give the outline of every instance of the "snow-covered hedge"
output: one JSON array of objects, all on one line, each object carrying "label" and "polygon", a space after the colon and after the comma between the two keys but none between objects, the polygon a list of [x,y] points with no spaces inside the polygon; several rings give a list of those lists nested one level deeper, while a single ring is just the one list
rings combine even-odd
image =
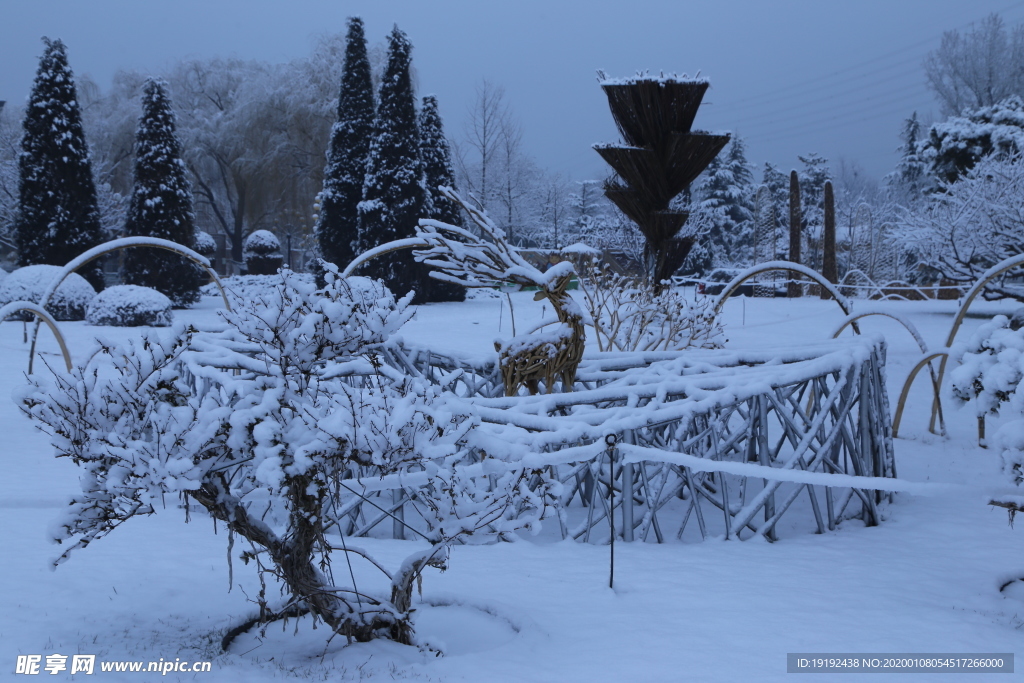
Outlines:
[{"label": "snow-covered hedge", "polygon": [[[221,283],[229,293],[230,297],[245,301],[251,301],[264,299],[275,291],[281,278],[276,275],[238,275],[220,279]],[[293,282],[299,282],[312,285],[315,280],[312,273],[291,273],[289,276]],[[202,295],[220,297],[220,291],[214,282],[203,286],[200,291]]]},{"label": "snow-covered hedge", "polygon": [[86,320],[92,325],[125,326],[150,326],[161,327],[170,325],[173,317],[171,300],[166,296],[155,289],[133,285],[121,285],[108,288],[95,296],[87,307]]},{"label": "snow-covered hedge", "polygon": [[271,275],[276,273],[283,263],[283,257],[280,253],[280,242],[274,234],[266,230],[256,230],[247,237],[243,245],[243,254],[249,275]]},{"label": "snow-covered hedge", "polygon": [[[38,303],[51,282],[58,277],[62,270],[59,266],[39,264],[20,268],[11,273],[0,282],[0,307],[14,301],[23,300]],[[46,309],[57,321],[75,321],[84,319],[87,306],[96,295],[95,289],[80,275],[72,273],[63,282],[50,299]],[[22,313],[12,317],[26,321],[32,317],[30,313]]]}]

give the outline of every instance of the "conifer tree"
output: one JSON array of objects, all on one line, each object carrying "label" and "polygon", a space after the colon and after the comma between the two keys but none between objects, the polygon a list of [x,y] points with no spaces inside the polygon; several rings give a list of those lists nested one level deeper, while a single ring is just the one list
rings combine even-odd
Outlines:
[{"label": "conifer tree", "polygon": [[[359,205],[359,220],[358,252],[362,252],[390,241],[414,236],[414,227],[422,214],[424,197],[415,104],[410,73],[411,45],[404,33],[395,26],[389,37],[388,61],[380,86],[377,111],[370,143],[362,200]],[[391,253],[373,260],[365,267],[365,274],[382,279],[394,293],[401,295],[417,287],[417,274],[410,252],[405,251]]]},{"label": "conifer tree", "polygon": [[[134,183],[124,232],[128,236],[146,236],[169,240],[194,249],[195,235],[192,192],[181,155],[181,146],[175,132],[175,118],[167,92],[167,83],[150,78],[144,86],[141,115],[137,130],[135,150]],[[177,306],[185,306],[198,301],[202,275],[198,266],[185,258],[168,251],[150,248],[136,248],[125,251],[122,278],[125,283],[153,288],[164,294]]]},{"label": "conifer tree", "polygon": [[905,207],[915,203],[921,199],[931,180],[927,175],[928,165],[921,153],[921,129],[916,111],[905,122],[900,137],[903,143],[899,149],[900,157],[895,174],[890,183],[897,191],[897,198]]},{"label": "conifer tree", "polygon": [[[103,241],[96,191],[73,76],[68,64],[65,46],[60,40],[43,39],[46,47],[37,72],[23,122],[22,152],[19,157],[19,202],[15,225],[16,240],[19,252],[19,266],[38,264],[62,265]],[[78,270],[98,291],[104,287],[101,262],[97,260]]]},{"label": "conifer tree", "polygon": [[362,18],[353,17],[348,20],[348,30],[343,73],[337,111],[337,120],[332,129],[324,175],[323,189],[319,196],[320,206],[318,219],[314,230],[321,256],[343,269],[355,256],[353,245],[357,238],[359,218],[358,205],[361,200],[369,146],[375,114],[371,72]]},{"label": "conifer tree", "polygon": [[[436,97],[430,95],[423,97],[419,120],[419,149],[424,175],[424,200],[422,216],[456,226],[462,227],[462,218],[458,207],[438,190],[441,186],[455,188],[455,176],[452,164],[450,147],[444,133]],[[460,301],[465,299],[465,287],[430,278],[427,270],[421,276],[420,291],[423,295],[417,298],[422,302],[447,301]]]},{"label": "conifer tree", "polygon": [[[753,213],[751,202],[753,191],[752,173],[746,160],[743,142],[739,137],[732,137],[728,152],[715,157],[705,171],[703,181],[698,189],[698,200],[704,208],[718,209],[719,213],[709,232],[703,240],[714,263],[718,265],[730,265],[749,261],[751,256]],[[690,260],[690,265],[697,271],[702,260],[695,258]],[[705,263],[704,268],[710,267],[710,263]]]}]

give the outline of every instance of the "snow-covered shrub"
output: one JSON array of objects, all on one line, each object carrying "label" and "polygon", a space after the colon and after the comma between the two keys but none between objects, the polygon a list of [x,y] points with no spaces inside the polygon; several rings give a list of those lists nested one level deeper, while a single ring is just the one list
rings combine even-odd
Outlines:
[{"label": "snow-covered shrub", "polygon": [[[59,275],[62,270],[59,266],[41,264],[22,267],[9,274],[0,284],[0,306],[14,301],[23,300],[38,303],[48,287]],[[57,321],[76,321],[85,319],[86,307],[96,294],[95,289],[81,276],[73,272],[61,284],[51,297],[46,309]],[[23,320],[31,319],[31,314],[23,313],[12,317]]]},{"label": "snow-covered shrub", "polygon": [[[1024,155],[1016,154],[1008,156],[988,156],[983,158],[967,172],[953,181],[941,183],[937,192],[932,193],[921,207],[903,212],[893,237],[906,247],[913,250],[922,264],[934,269],[945,279],[964,286],[973,285],[985,271],[1005,259],[1019,254],[1024,232]],[[1024,300],[1019,288],[1012,282],[1015,272],[1011,270],[987,284],[984,295],[987,300],[1005,298]]]},{"label": "snow-covered shrub", "polygon": [[172,319],[172,303],[169,298],[155,289],[133,285],[118,285],[106,289],[95,296],[87,307],[86,320],[92,325],[125,326],[129,327],[140,326],[170,326]]},{"label": "snow-covered shrub", "polygon": [[216,241],[208,232],[200,230],[196,230],[194,234],[194,250],[201,255],[208,258],[213,257],[216,251]]},{"label": "snow-covered shrub", "polygon": [[1024,330],[1012,330],[1007,316],[997,315],[989,322],[980,326],[965,345],[956,347],[952,357],[961,364],[950,373],[953,396],[961,403],[975,401],[977,415],[998,414],[1002,403],[1009,402],[1011,411],[1024,414],[1024,392],[1017,394],[1017,389],[1024,374]]},{"label": "snow-covered shrub", "polygon": [[[279,275],[238,275],[220,279],[221,283],[228,292],[231,298],[250,301],[266,297],[275,290],[279,282]],[[314,275],[310,273],[291,273],[290,277],[292,282],[314,283]],[[216,284],[212,282],[203,286],[200,291],[202,295],[220,297],[220,291]]]},{"label": "snow-covered shrub", "polygon": [[590,316],[600,350],[605,351],[617,350],[623,351],[678,350],[689,348],[720,348],[725,341],[722,326],[714,317],[710,297],[692,301],[680,291],[667,288],[659,294],[642,278],[619,275],[595,264],[578,266],[585,307]]},{"label": "snow-covered shrub", "polygon": [[[307,610],[333,632],[361,642],[381,636],[412,644],[412,588],[426,566],[444,568],[452,542],[505,533],[538,520],[550,499],[527,488],[527,482],[542,475],[489,454],[484,468],[473,435],[480,421],[455,395],[383,363],[379,348],[411,315],[408,297],[398,302],[380,282],[357,278],[340,279],[332,266],[323,291],[285,270],[278,276],[276,288],[223,314],[229,329],[220,333],[202,333],[180,326],[168,337],[151,334],[122,345],[103,345],[73,372],[33,377],[19,397],[23,410],[45,426],[59,457],[69,457],[84,470],[81,490],[55,528],[57,541],[71,543],[55,564],[134,517],[149,514],[168,497],[178,496],[204,509],[247,545],[240,559],[254,564],[263,585],[258,598],[261,614],[276,615]],[[363,481],[401,485],[412,477],[421,484],[417,500],[428,525],[429,548],[409,556],[393,574],[338,536],[345,520],[344,497]],[[343,584],[347,572],[331,571],[331,563],[345,552],[350,563],[369,559],[389,580],[385,593]],[[267,580],[280,582],[281,604],[269,604]]]},{"label": "snow-covered shrub", "polygon": [[1012,329],[1006,316],[998,315],[978,329],[964,346],[956,348],[952,356],[961,363],[950,375],[953,396],[960,404],[974,400],[977,416],[1002,413],[1005,405],[1012,416],[1019,416],[1000,427],[993,437],[993,444],[1002,455],[1004,472],[1017,485],[1024,483],[1024,391],[1019,390],[1024,373],[1024,329]]},{"label": "snow-covered shrub", "polygon": [[243,256],[245,260],[248,274],[253,275],[271,275],[276,273],[283,263],[283,257],[280,253],[280,242],[274,234],[266,230],[256,230],[247,237],[243,244]]}]

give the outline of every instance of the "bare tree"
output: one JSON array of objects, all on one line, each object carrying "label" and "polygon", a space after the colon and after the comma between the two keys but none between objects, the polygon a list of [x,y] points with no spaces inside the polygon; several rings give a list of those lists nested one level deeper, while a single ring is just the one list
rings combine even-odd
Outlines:
[{"label": "bare tree", "polygon": [[537,235],[537,241],[550,248],[559,249],[568,243],[567,238],[568,229],[571,224],[571,213],[568,200],[569,186],[565,178],[559,174],[552,174],[547,176],[539,187],[539,200],[538,204],[540,225],[546,234]]},{"label": "bare tree", "polygon": [[17,129],[13,122],[14,114],[3,106],[4,102],[0,101],[0,245],[4,250],[13,249],[15,244],[12,231],[18,203],[18,172],[17,161],[19,149],[19,137]]},{"label": "bare tree", "polygon": [[927,82],[938,98],[943,114],[949,116],[959,115],[966,109],[975,109],[996,104],[1014,94],[1024,96],[1024,25],[1017,25],[1008,31],[1001,17],[994,12],[964,34],[956,30],[944,32],[939,48],[927,55],[924,65]]},{"label": "bare tree", "polygon": [[465,144],[474,158],[470,160],[465,150],[460,148],[455,155],[463,186],[474,195],[481,206],[487,208],[494,190],[493,186],[503,129],[508,125],[508,108],[504,98],[504,88],[485,79],[477,86],[475,99],[468,111],[464,131]]}]

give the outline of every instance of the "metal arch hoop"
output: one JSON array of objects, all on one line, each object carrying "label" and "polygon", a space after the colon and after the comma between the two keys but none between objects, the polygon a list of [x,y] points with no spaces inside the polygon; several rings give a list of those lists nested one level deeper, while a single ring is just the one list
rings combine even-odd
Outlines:
[{"label": "metal arch hoop", "polygon": [[[206,269],[221,293],[226,309],[232,311],[226,291],[207,259],[194,251],[172,241],[158,238],[140,237],[129,237],[112,240],[88,250],[66,264],[59,275],[50,284],[38,304],[41,309],[45,307],[56,290],[67,277],[88,263],[108,253],[137,246],[160,248],[181,255]],[[29,359],[28,374],[32,374],[39,324],[38,319],[33,330]]]},{"label": "metal arch hoop", "polygon": [[893,424],[893,438],[897,437],[907,397],[911,386],[919,371],[932,360],[941,356],[944,364],[949,355],[948,350],[944,350],[926,354],[913,368],[903,386],[898,402]]},{"label": "metal arch hoop", "polygon": [[[900,317],[884,311],[866,311],[849,316],[831,337],[836,338],[849,326],[859,319],[874,315],[887,317],[901,324],[915,340],[923,354],[928,354],[928,348],[920,334],[914,326]],[[935,371],[929,361],[928,365],[933,388],[933,410],[937,410],[941,431],[945,431],[944,419],[941,406],[940,391],[940,385]],[[909,386],[915,376],[912,374],[905,383],[904,388],[894,421],[894,438],[898,429],[903,409],[903,398],[909,390]]]},{"label": "metal arch hoop", "polygon": [[15,301],[0,307],[0,322],[4,321],[11,315],[19,311],[27,311],[31,312],[46,323],[56,339],[61,350],[66,367],[69,372],[72,368],[72,364],[69,352],[64,338],[52,316],[42,307],[32,302],[24,301]]},{"label": "metal arch hoop", "polygon": [[[781,270],[804,275],[814,280],[828,291],[847,317],[851,315],[851,309],[847,301],[836,288],[834,284],[825,279],[820,273],[796,263],[781,261],[773,261],[760,264],[733,279],[726,287],[716,301],[713,311],[713,317],[718,317],[725,302],[739,287],[745,281],[757,275],[770,271]],[[859,335],[859,329],[854,321],[853,328]]]},{"label": "metal arch hoop", "polygon": [[[984,287],[990,281],[1003,273],[1016,267],[1024,265],[1024,253],[1001,261],[985,272],[969,291],[961,305],[946,341],[946,347],[950,348],[952,344],[969,307],[975,298],[983,291]],[[941,387],[948,358],[948,354],[940,363],[938,374],[938,382]],[[936,410],[934,405],[930,421],[929,429],[933,431],[936,418]]]}]

